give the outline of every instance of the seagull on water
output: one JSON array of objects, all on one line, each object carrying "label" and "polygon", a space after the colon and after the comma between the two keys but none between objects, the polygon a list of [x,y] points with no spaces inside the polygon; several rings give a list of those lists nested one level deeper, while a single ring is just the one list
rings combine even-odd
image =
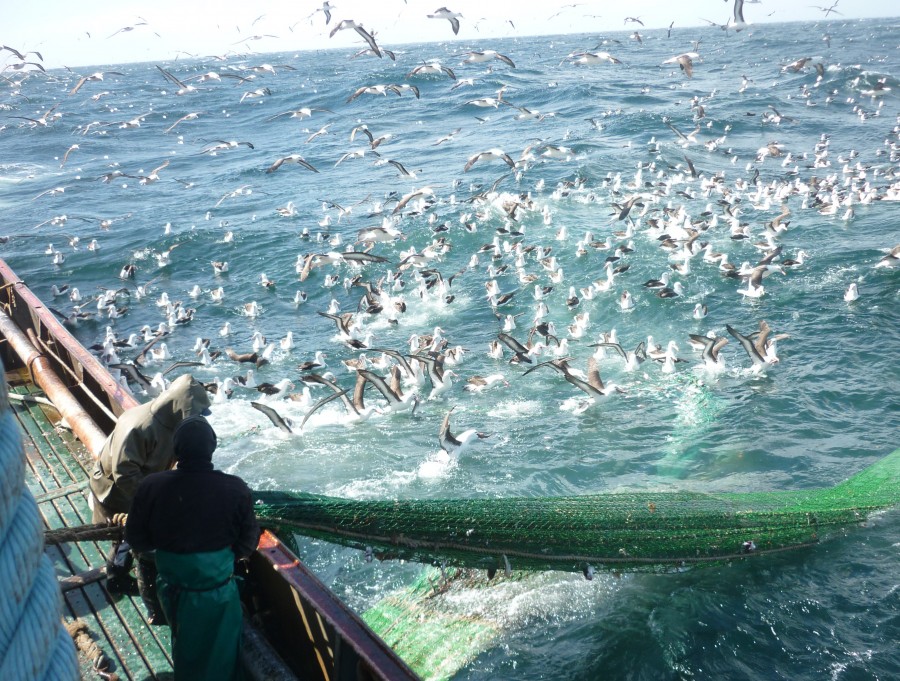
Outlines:
[{"label": "seagull on water", "polygon": [[726,324],[726,330],[731,335],[740,343],[750,358],[753,364],[753,370],[758,372],[779,361],[772,348],[771,343],[767,340],[771,330],[764,320],[760,322],[760,331],[755,337],[755,342],[752,337],[754,333],[747,337],[730,326]]},{"label": "seagull on water", "polygon": [[887,268],[892,269],[900,267],[900,244],[898,244],[886,255],[879,260],[874,267],[879,268]]},{"label": "seagull on water", "polygon": [[729,342],[727,338],[723,337],[709,337],[695,334],[688,335],[693,343],[698,344],[702,347],[702,353],[701,358],[703,362],[703,368],[711,372],[721,372],[724,368],[723,358],[719,355],[719,351]]},{"label": "seagull on water", "polygon": [[[647,359],[646,346],[644,341],[640,342],[633,351],[626,351],[619,343],[614,340],[615,336],[613,331],[606,339],[588,347],[597,347],[598,351],[606,347],[613,348],[625,361],[624,371],[634,371]],[[593,356],[596,357],[597,353]]]},{"label": "seagull on water", "polygon": [[615,393],[623,393],[621,389],[612,384],[604,385],[600,376],[597,361],[592,355],[588,360],[588,368],[586,376],[568,366],[568,358],[555,359],[535,365],[526,371],[523,376],[543,366],[548,366],[562,374],[566,381],[587,394],[592,402],[596,402],[597,398],[606,397]]},{"label": "seagull on water", "polygon": [[622,311],[629,311],[635,308],[635,303],[632,295],[626,290],[621,294],[618,302],[619,306]]},{"label": "seagull on water", "polygon": [[[783,269],[776,265],[771,265],[764,261],[770,258],[768,256],[756,266],[744,271],[738,271],[739,276],[747,280],[747,289],[738,289],[738,293],[751,298],[758,298],[765,294],[765,290],[762,284],[763,278],[769,274],[772,270],[779,271],[783,273]],[[776,249],[775,255],[781,249]]]},{"label": "seagull on water", "polygon": [[479,432],[475,429],[469,429],[455,435],[450,432],[450,416],[456,407],[452,407],[445,416],[439,431],[439,441],[442,450],[452,455],[459,454],[473,441],[472,438],[485,439],[491,434]]},{"label": "seagull on water", "polygon": [[503,375],[504,374],[496,373],[485,376],[475,375],[468,379],[463,389],[468,392],[479,393],[488,388],[498,383],[502,383],[508,387],[509,383]]},{"label": "seagull on water", "polygon": [[395,413],[415,408],[418,403],[418,394],[414,392],[404,394],[400,388],[400,369],[396,367],[396,371],[392,371],[392,381],[390,386],[385,378],[366,369],[360,369],[357,374],[376,387],[387,401],[387,405],[379,408],[380,413]]}]

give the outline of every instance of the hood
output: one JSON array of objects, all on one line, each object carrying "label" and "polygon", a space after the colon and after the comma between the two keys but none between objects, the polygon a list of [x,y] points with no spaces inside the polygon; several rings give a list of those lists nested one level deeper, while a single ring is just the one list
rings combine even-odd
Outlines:
[{"label": "hood", "polygon": [[168,389],[155,398],[151,403],[151,412],[156,420],[169,429],[173,429],[183,420],[191,416],[198,415],[210,407],[209,395],[200,383],[189,374],[185,374],[174,380]]},{"label": "hood", "polygon": [[175,458],[179,464],[179,468],[192,467],[204,467],[211,466],[212,455],[217,445],[217,440],[214,430],[202,416],[191,416],[183,421],[176,429],[173,436],[173,447]]}]

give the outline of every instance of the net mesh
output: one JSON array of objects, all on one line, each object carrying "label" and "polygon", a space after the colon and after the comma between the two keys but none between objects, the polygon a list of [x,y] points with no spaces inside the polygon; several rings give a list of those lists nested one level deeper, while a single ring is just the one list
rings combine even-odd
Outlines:
[{"label": "net mesh", "polygon": [[441,571],[434,568],[425,568],[415,582],[408,587],[384,598],[361,615],[363,619],[419,676],[428,681],[440,681],[451,678],[455,672],[493,644],[503,631],[503,622],[485,613],[472,613],[466,609],[469,599],[457,604],[455,599],[468,591],[483,589],[502,580],[503,576],[497,576],[493,582],[487,582],[482,571],[449,568]]},{"label": "net mesh", "polygon": [[379,558],[396,558],[475,568],[584,571],[592,569],[629,570],[654,570],[683,565],[713,563],[813,544],[833,529],[863,521],[870,513],[900,504],[900,449],[832,488],[811,490],[708,494],[692,492],[636,492],[564,497],[438,500],[352,500],[292,492],[255,492],[257,517],[267,526],[284,535],[297,533],[371,551]]}]

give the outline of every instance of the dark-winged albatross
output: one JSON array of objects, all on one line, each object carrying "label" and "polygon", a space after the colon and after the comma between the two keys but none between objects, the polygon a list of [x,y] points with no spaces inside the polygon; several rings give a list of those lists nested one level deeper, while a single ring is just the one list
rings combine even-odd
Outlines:
[{"label": "dark-winged albatross", "polygon": [[510,167],[515,169],[516,165],[514,160],[509,155],[499,148],[493,148],[488,150],[474,154],[468,160],[464,168],[464,172],[466,172],[476,163],[481,160],[490,159],[498,159],[502,160]]},{"label": "dark-winged albatross", "polygon": [[289,434],[293,432],[291,428],[291,422],[287,419],[281,416],[272,408],[267,405],[257,402],[250,402],[252,407],[266,415],[272,423],[274,425],[283,431]]},{"label": "dark-winged albatross", "polygon": [[481,440],[490,437],[489,433],[480,432],[475,429],[468,429],[454,436],[450,431],[450,419],[455,407],[451,407],[445,416],[440,427],[438,437],[440,443],[441,449],[451,455],[461,453],[471,441],[474,436]]},{"label": "dark-winged albatross", "polygon": [[332,381],[319,374],[312,373],[301,376],[301,380],[307,383],[316,383],[327,387],[332,390],[332,394],[316,403],[305,416],[301,424],[300,429],[315,412],[326,404],[336,399],[340,399],[346,408],[349,416],[354,420],[366,420],[371,414],[373,410],[365,408],[362,402],[362,392],[365,382],[364,377],[358,376],[355,386],[353,400],[347,397],[348,389],[344,389]]},{"label": "dark-winged albatross", "polygon": [[374,53],[379,57],[383,57],[382,51],[375,41],[373,34],[369,33],[361,24],[357,24],[354,20],[343,20],[333,28],[328,37],[333,37],[339,31],[347,29],[353,29],[364,39]]},{"label": "dark-winged albatross", "polygon": [[702,351],[701,358],[703,361],[704,368],[711,370],[721,370],[723,366],[718,352],[730,341],[725,337],[715,337],[711,338],[697,334],[688,334],[691,341],[702,346]]},{"label": "dark-winged albatross", "polygon": [[544,366],[548,366],[562,374],[566,381],[584,392],[593,400],[611,395],[615,392],[623,393],[621,389],[612,384],[604,386],[600,376],[597,361],[592,355],[588,360],[588,368],[586,376],[586,380],[577,375],[568,364],[570,357],[565,357],[540,363],[528,369],[522,376]]},{"label": "dark-winged albatross", "polygon": [[505,345],[513,351],[514,355],[510,360],[510,363],[523,362],[530,364],[533,363],[529,355],[529,349],[510,335],[505,333],[499,333],[497,337],[499,341]]},{"label": "dark-winged albatross", "polygon": [[388,412],[395,413],[400,411],[404,411],[412,407],[413,411],[418,401],[418,397],[416,393],[408,393],[405,395],[400,391],[399,380],[399,368],[395,375],[392,371],[393,386],[389,385],[383,377],[373,372],[366,369],[359,369],[358,374],[371,384],[375,386],[387,401],[386,407],[379,408],[380,412]]},{"label": "dark-winged albatross", "polygon": [[308,162],[299,154],[292,154],[278,159],[267,168],[266,173],[272,173],[278,170],[284,163],[296,163],[314,172],[318,173],[319,171]]},{"label": "dark-winged albatross", "polygon": [[497,59],[507,64],[512,68],[516,67],[513,61],[507,56],[497,52],[494,50],[485,50],[483,51],[469,51],[465,60],[464,63],[480,63],[492,60],[493,59]]},{"label": "dark-winged albatross", "polygon": [[450,23],[454,34],[457,35],[460,27],[459,19],[464,17],[460,14],[452,11],[445,7],[438,8],[440,9],[435,10],[433,14],[428,14],[426,18],[447,19]]},{"label": "dark-winged albatross", "polygon": [[414,67],[410,72],[406,74],[407,78],[417,75],[428,75],[444,73],[453,80],[457,80],[456,76],[453,70],[440,64],[438,61],[431,61]]},{"label": "dark-winged albatross", "polygon": [[770,330],[764,320],[760,322],[760,330],[755,343],[750,337],[742,334],[726,323],[726,329],[729,334],[736,338],[747,353],[751,360],[755,371],[760,371],[766,367],[778,362],[778,358],[769,349],[767,345],[767,341]]}]

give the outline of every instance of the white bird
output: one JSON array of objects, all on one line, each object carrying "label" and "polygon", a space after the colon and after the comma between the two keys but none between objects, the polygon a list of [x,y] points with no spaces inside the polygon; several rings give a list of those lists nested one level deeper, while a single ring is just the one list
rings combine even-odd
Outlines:
[{"label": "white bird", "polygon": [[879,260],[874,267],[879,268],[897,268],[900,264],[900,245],[897,245],[886,255]]},{"label": "white bird", "polygon": [[751,298],[758,298],[764,295],[765,290],[762,284],[763,277],[767,270],[767,266],[763,265],[754,268],[749,272],[746,289],[738,289],[738,293]]},{"label": "white bird", "polygon": [[692,345],[699,346],[702,350],[702,368],[708,372],[715,374],[721,373],[724,369],[724,361],[719,352],[723,346],[729,343],[728,339],[724,337],[711,337],[694,334],[689,335]]},{"label": "white bird", "polygon": [[486,159],[499,159],[504,161],[509,166],[514,169],[516,166],[515,161],[506,153],[502,150],[497,148],[493,148],[486,151],[480,152],[473,155],[469,158],[464,168],[464,172],[466,172],[478,161]]},{"label": "white bird", "polygon": [[849,302],[856,301],[859,297],[859,291],[857,283],[853,282],[849,286],[843,297],[844,301]]},{"label": "white bird", "polygon": [[255,377],[255,373],[253,369],[248,369],[246,374],[242,382],[245,388],[254,388],[258,385]]},{"label": "white bird", "polygon": [[602,63],[606,63],[621,64],[622,62],[607,52],[590,52],[576,53],[569,55],[573,58],[572,64],[577,64],[590,65]]},{"label": "white bird", "polygon": [[513,62],[508,56],[501,54],[493,50],[486,50],[482,51],[471,51],[467,53],[468,55],[464,62],[465,63],[480,63],[496,59],[504,62],[513,68],[515,68],[515,64]]},{"label": "white bird", "polygon": [[294,383],[289,379],[285,378],[274,384],[260,384],[255,387],[272,400],[276,400],[284,396],[286,392],[294,387]]},{"label": "white bird", "polygon": [[503,375],[504,374],[497,373],[484,376],[475,375],[469,378],[464,388],[467,392],[472,392],[479,393],[497,383],[501,382],[506,386],[510,385]]},{"label": "white bird", "polygon": [[433,14],[428,14],[426,18],[446,19],[450,22],[452,29],[455,35],[458,34],[460,25],[458,19],[463,18],[461,14],[452,11],[445,7],[438,8],[440,9],[435,10]]},{"label": "white bird", "polygon": [[254,331],[252,335],[252,347],[254,352],[259,352],[266,346],[267,342],[265,336],[259,331]]},{"label": "white bird", "polygon": [[667,59],[662,62],[663,64],[678,63],[680,68],[688,78],[692,77],[693,67],[693,60],[699,59],[699,54],[696,52],[686,52]]},{"label": "white bird", "polygon": [[449,421],[454,408],[451,408],[445,416],[439,431],[439,441],[442,449],[449,454],[459,454],[467,447],[474,437],[481,439],[489,437],[489,434],[479,432],[475,429],[469,429],[454,436],[450,431]]},{"label": "white bird", "polygon": [[760,332],[755,335],[755,340],[749,336],[745,336],[726,323],[726,331],[739,342],[747,353],[752,362],[754,371],[758,372],[779,361],[773,350],[773,344],[768,342],[770,330],[765,321],[760,321]]},{"label": "white bird", "polygon": [[168,349],[167,344],[163,342],[157,346],[150,348],[150,355],[154,361],[161,361],[171,359],[171,355]]}]

